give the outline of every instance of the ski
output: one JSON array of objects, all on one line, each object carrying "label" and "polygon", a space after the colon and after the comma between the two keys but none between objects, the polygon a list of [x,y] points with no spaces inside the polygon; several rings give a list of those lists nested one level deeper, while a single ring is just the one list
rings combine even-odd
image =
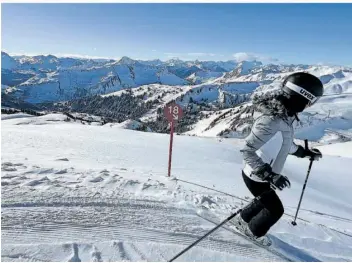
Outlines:
[{"label": "ski", "polygon": [[[261,244],[261,243],[251,239],[237,230],[233,229],[235,226],[234,224],[230,223],[233,228],[227,225],[223,225],[222,228],[245,239],[255,245],[268,251],[268,252],[273,254],[284,260],[291,262],[295,261],[291,259],[283,254],[272,248],[272,246],[268,246]],[[208,210],[203,209],[202,207],[201,209],[197,211],[197,216],[207,221],[216,225],[217,225],[222,221],[216,215],[212,213]]]}]

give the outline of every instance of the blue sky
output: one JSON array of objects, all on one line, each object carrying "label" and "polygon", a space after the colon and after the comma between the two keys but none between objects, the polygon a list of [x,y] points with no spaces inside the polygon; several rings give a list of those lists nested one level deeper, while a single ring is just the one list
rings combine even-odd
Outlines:
[{"label": "blue sky", "polygon": [[352,4],[119,4],[2,4],[2,50],[17,54],[54,54],[58,55],[73,54],[85,56],[117,58],[124,56],[141,59],[150,59],[159,58],[163,60],[173,57],[184,59],[216,60],[241,59],[245,58],[292,63],[320,63],[346,65],[352,65]]}]

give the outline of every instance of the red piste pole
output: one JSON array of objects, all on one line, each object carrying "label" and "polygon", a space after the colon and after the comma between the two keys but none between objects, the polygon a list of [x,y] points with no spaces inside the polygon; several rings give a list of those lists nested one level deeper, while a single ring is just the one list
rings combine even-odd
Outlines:
[{"label": "red piste pole", "polygon": [[173,140],[174,126],[174,122],[173,118],[171,122],[170,133],[170,137],[169,154],[168,171],[168,175],[170,178],[171,173],[171,169],[172,153]]}]

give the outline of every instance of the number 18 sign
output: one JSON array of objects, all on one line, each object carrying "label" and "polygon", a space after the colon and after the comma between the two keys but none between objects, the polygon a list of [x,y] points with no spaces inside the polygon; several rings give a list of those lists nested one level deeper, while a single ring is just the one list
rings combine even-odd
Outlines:
[{"label": "number 18 sign", "polygon": [[164,109],[164,115],[170,123],[180,120],[182,118],[183,114],[182,108],[177,104],[175,103],[169,103],[171,104],[167,104]]},{"label": "number 18 sign", "polygon": [[170,178],[171,171],[172,151],[173,143],[174,123],[178,121],[182,118],[183,114],[182,108],[177,104],[175,103],[169,103],[171,104],[167,104],[164,109],[164,115],[166,118],[170,123],[170,137],[169,154],[168,171],[168,175]]}]

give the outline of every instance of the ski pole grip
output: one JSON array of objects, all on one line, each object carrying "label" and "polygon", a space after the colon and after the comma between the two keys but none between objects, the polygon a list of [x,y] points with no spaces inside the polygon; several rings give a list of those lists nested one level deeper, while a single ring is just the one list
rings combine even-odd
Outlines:
[{"label": "ski pole grip", "polygon": [[308,150],[308,140],[306,139],[304,140],[305,144],[305,149]]}]

